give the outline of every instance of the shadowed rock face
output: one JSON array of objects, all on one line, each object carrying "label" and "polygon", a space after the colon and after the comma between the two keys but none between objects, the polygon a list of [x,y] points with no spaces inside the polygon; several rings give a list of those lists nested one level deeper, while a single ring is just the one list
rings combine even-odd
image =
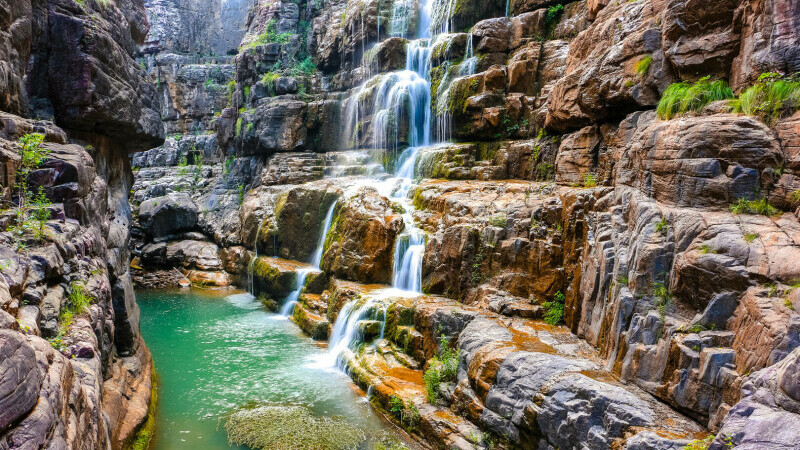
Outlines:
[{"label": "shadowed rock face", "polygon": [[[0,8],[0,92],[0,141],[3,205],[11,205],[20,161],[20,137],[32,133],[42,133],[48,156],[28,177],[30,189],[43,192],[52,204],[43,228],[46,238],[41,241],[10,234],[11,213],[4,213],[0,247],[4,265],[0,279],[0,411],[0,448],[66,447],[118,448],[134,434],[147,415],[150,399],[151,377],[150,355],[139,334],[139,314],[129,270],[131,213],[128,197],[132,181],[127,153],[161,144],[164,134],[153,87],[133,57],[148,30],[144,8],[140,1],[94,2],[12,0]],[[85,293],[91,304],[86,310],[76,312],[67,324],[66,313],[78,291]],[[49,121],[23,118],[32,115]]]}]

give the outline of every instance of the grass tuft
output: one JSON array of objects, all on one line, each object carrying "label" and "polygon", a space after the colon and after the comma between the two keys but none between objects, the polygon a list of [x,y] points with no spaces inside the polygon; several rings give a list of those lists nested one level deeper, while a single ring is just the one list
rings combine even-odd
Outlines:
[{"label": "grass tuft", "polygon": [[730,101],[731,112],[741,113],[758,118],[768,125],[772,125],[781,118],[790,115],[800,109],[800,81],[793,79],[786,79],[776,73],[763,73],[755,84],[747,89],[737,98]]},{"label": "grass tuft", "polygon": [[635,64],[634,69],[639,77],[645,77],[649,71],[650,66],[652,62],[652,55],[647,55]]},{"label": "grass tuft", "polygon": [[658,104],[657,111],[659,118],[668,120],[683,114],[694,111],[699,111],[709,104],[715,101],[730,99],[734,98],[733,92],[727,83],[722,80],[711,81],[708,75],[695,83],[683,82],[675,83],[668,87]]}]

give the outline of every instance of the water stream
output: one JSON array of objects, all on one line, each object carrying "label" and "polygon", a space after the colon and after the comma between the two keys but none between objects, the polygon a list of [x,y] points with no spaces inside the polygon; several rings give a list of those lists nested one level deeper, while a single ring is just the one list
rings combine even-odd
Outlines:
[{"label": "water stream", "polygon": [[396,437],[394,428],[384,422],[371,408],[345,374],[322,371],[310,366],[310,361],[326,354],[325,350],[306,337],[292,322],[271,320],[275,315],[267,312],[253,296],[233,291],[210,291],[194,289],[178,291],[137,291],[137,300],[141,310],[141,331],[153,356],[159,379],[159,404],[153,450],[201,450],[228,448],[224,429],[217,424],[221,416],[232,409],[248,402],[292,403],[308,406],[317,415],[341,418],[364,431],[374,439],[387,433]]},{"label": "water stream", "polygon": [[304,287],[306,279],[309,273],[320,271],[320,265],[323,254],[325,241],[332,222],[334,210],[339,200],[332,203],[327,212],[324,220],[317,246],[311,258],[311,268],[302,268],[297,270],[296,275],[296,283],[295,290],[290,293],[285,300],[281,310],[281,315],[287,318],[293,314],[295,305],[296,305],[300,294]]}]

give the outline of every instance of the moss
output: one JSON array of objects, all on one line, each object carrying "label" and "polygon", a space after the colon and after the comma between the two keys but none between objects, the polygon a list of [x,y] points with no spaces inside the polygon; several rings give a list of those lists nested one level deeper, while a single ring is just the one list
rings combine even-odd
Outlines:
[{"label": "moss", "polygon": [[253,276],[266,280],[268,279],[272,280],[276,279],[280,274],[279,269],[271,265],[266,258],[258,257],[253,266]]},{"label": "moss", "polygon": [[416,210],[423,210],[427,209],[425,201],[422,194],[422,187],[416,187],[412,199],[413,205]]},{"label": "moss", "polygon": [[327,252],[330,247],[333,243],[341,242],[342,237],[340,229],[340,224],[342,221],[341,209],[341,205],[338,204],[334,213],[334,217],[331,222],[331,225],[327,233],[323,247],[323,254]]},{"label": "moss", "polygon": [[477,146],[478,150],[477,159],[482,160],[489,160],[493,161],[497,153],[502,145],[500,142],[492,142],[490,143],[479,143]]},{"label": "moss", "polygon": [[267,309],[271,311],[276,312],[281,308],[277,301],[270,297],[266,295],[259,296],[259,302]]},{"label": "moss", "polygon": [[647,55],[634,64],[634,69],[638,76],[642,77],[646,76],[649,71],[650,66],[652,62],[652,55]]},{"label": "moss", "polygon": [[470,97],[478,93],[480,86],[480,82],[478,78],[473,78],[471,79],[460,79],[455,81],[451,84],[449,94],[447,100],[447,104],[446,111],[451,114],[462,113],[466,112],[467,102]]},{"label": "moss", "polygon": [[231,412],[226,418],[224,427],[228,435],[229,445],[244,445],[253,449],[269,449],[273,450],[292,449],[306,450],[317,449],[336,449],[355,448],[366,439],[362,431],[341,419],[314,416],[309,408],[296,405],[265,405],[261,406],[249,406]]},{"label": "moss", "polygon": [[284,208],[286,205],[288,197],[288,193],[283,193],[277,200],[273,209],[274,211],[274,216],[276,217],[280,217]]}]

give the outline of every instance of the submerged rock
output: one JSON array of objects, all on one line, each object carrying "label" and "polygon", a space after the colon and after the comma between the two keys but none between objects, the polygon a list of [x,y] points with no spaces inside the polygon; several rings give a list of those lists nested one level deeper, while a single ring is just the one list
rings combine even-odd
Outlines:
[{"label": "submerged rock", "polygon": [[305,406],[294,406],[266,405],[262,406],[247,407],[233,411],[227,415],[224,425],[230,445],[245,445],[254,449],[327,449],[334,450],[354,448],[366,439],[362,431],[343,420],[326,417],[317,417]]}]

